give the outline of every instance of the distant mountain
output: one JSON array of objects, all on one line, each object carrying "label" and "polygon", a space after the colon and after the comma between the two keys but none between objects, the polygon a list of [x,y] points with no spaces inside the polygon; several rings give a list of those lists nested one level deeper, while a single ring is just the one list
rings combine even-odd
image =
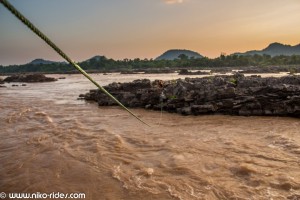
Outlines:
[{"label": "distant mountain", "polygon": [[57,63],[59,62],[52,61],[41,59],[36,59],[27,64],[37,65],[42,64],[50,64]]},{"label": "distant mountain", "polygon": [[164,53],[155,59],[156,60],[170,60],[179,59],[179,56],[182,54],[186,55],[189,58],[193,57],[196,58],[202,58],[203,56],[196,52],[188,50],[172,49],[173,50],[169,50]]},{"label": "distant mountain", "polygon": [[88,62],[93,61],[98,62],[102,60],[106,60],[107,58],[104,56],[97,55],[93,57],[82,62]]},{"label": "distant mountain", "polygon": [[296,55],[300,55],[300,44],[294,46],[282,44],[275,42],[277,43],[272,43],[266,48],[262,50],[256,50],[248,51],[244,53],[234,53],[237,55],[254,55],[256,54],[261,55],[265,54],[273,56],[285,55],[287,56]]}]

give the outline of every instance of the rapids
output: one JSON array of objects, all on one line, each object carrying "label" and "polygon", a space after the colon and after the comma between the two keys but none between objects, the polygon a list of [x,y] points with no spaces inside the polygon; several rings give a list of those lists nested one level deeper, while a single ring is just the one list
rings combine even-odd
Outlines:
[{"label": "rapids", "polygon": [[[62,79],[56,82],[28,84],[24,87],[14,87],[6,83],[7,88],[0,88],[0,192],[43,192],[86,193],[86,199],[95,200],[117,200],[122,199],[137,200],[141,199],[152,200],[183,199],[187,200],[202,199],[300,199],[300,120],[295,118],[265,117],[248,117],[213,115],[195,116],[181,116],[176,114],[138,109],[132,111],[152,126],[147,127],[117,107],[99,107],[95,104],[77,100],[78,95],[94,88],[89,82],[79,75],[64,75],[67,79]],[[103,85],[116,81],[129,81],[139,78],[144,75],[125,75],[111,74],[106,76],[102,75],[92,75]],[[151,80],[179,78],[174,75],[147,75]],[[63,75],[47,75],[58,78]]]}]

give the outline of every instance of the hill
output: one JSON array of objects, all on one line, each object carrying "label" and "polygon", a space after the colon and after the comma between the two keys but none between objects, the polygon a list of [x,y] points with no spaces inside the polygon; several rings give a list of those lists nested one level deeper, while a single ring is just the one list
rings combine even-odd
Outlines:
[{"label": "hill", "polygon": [[254,55],[256,54],[261,55],[265,54],[273,56],[278,56],[283,55],[287,56],[296,55],[300,55],[300,44],[294,46],[288,45],[283,44],[275,42],[276,43],[271,43],[269,46],[262,50],[256,50],[248,51],[244,53],[235,53],[235,55]]},{"label": "hill", "polygon": [[104,56],[97,55],[95,56],[90,58],[82,62],[98,62],[103,61],[108,59]]},{"label": "hill", "polygon": [[35,65],[46,64],[50,64],[57,63],[59,62],[51,61],[42,59],[38,58],[40,59],[35,59],[29,63],[28,64]]},{"label": "hill", "polygon": [[179,56],[182,54],[186,55],[189,58],[193,57],[196,58],[202,58],[203,56],[196,52],[188,50],[172,49],[173,50],[169,50],[164,53],[155,59],[156,60],[172,60],[179,59]]}]

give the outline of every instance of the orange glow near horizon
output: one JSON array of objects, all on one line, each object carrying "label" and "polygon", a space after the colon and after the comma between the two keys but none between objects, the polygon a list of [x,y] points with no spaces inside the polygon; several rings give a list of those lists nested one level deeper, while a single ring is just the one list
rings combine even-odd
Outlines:
[{"label": "orange glow near horizon", "polygon": [[[36,0],[21,1],[11,0],[12,3],[76,61],[82,61],[96,55],[104,55],[109,58],[117,59],[132,58],[154,58],[170,49],[189,49],[211,58],[217,57],[222,53],[230,54],[237,52],[244,52],[250,50],[260,50],[267,47],[270,43],[277,42],[285,44],[296,45],[300,43],[300,2],[296,0],[266,0],[262,1],[258,0],[229,0],[225,1],[221,0],[208,1],[200,0],[155,0],[151,1],[141,0],[132,0],[127,2],[119,0],[113,1],[100,1],[92,0],[84,1],[74,0],[43,2]],[[62,60],[53,51],[2,7],[0,5],[0,27],[6,27],[0,29],[0,65],[17,64],[29,62],[33,59],[40,58],[51,60]]]}]

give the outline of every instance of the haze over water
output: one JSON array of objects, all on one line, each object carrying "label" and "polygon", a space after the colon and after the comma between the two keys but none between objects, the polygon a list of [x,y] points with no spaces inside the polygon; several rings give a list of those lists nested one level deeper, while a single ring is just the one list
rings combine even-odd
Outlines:
[{"label": "haze over water", "polygon": [[[293,118],[265,117],[248,117],[213,115],[195,116],[182,116],[175,114],[163,113],[140,109],[132,109],[142,119],[151,124],[150,128],[145,126],[117,107],[99,107],[95,104],[76,100],[80,93],[84,93],[94,87],[80,75],[67,75],[65,79],[50,83],[28,84],[24,87],[9,87],[0,89],[0,175],[0,189],[5,192],[62,192],[67,193],[84,192],[87,199],[95,200],[102,199],[128,199],[132,200],[147,199],[188,199],[296,199],[300,197],[300,173],[299,169],[300,159],[300,150],[299,119]],[[103,85],[116,80],[124,82],[148,76],[152,79],[174,79],[176,75],[120,75],[114,74],[105,76],[101,75],[92,75]],[[58,78],[63,75],[50,75]]]}]

